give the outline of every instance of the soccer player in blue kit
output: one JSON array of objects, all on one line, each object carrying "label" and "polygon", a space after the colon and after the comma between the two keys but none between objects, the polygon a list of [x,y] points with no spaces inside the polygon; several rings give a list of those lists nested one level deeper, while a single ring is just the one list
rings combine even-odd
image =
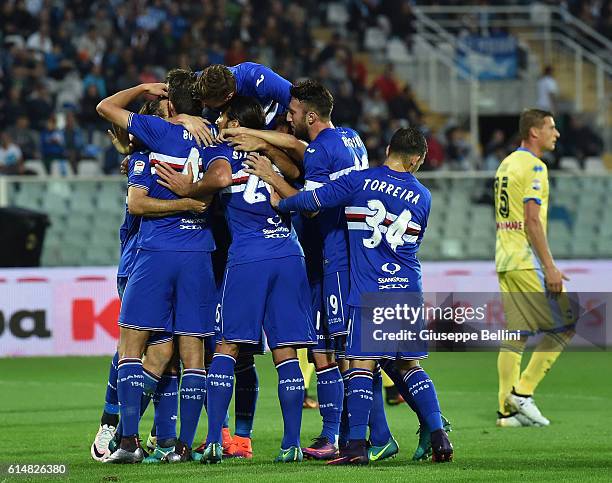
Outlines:
[{"label": "soccer player in blue kit", "polygon": [[[186,211],[197,211],[203,209],[204,204],[200,201],[183,199],[177,200],[161,200],[150,198],[144,193],[136,192],[133,188],[129,203],[127,195],[124,221],[120,228],[120,257],[117,275],[117,286],[119,298],[123,299],[123,294],[136,257],[138,237],[142,216],[159,216],[169,212]],[[161,376],[156,395],[156,413],[160,407],[160,413],[168,413],[168,421],[177,412],[171,408],[177,404],[171,400],[171,394],[177,392],[171,388],[177,384],[174,368],[165,368],[172,353],[172,333],[157,332],[150,335],[147,341],[146,360],[143,367],[153,378]],[[119,419],[119,408],[117,394],[117,374],[118,352],[116,352],[112,360],[109,372],[104,410],[101,418],[100,427],[90,450],[93,460],[102,461],[111,454],[110,443],[112,439],[121,435],[121,429],[118,425]],[[128,160],[128,177],[132,176],[135,169],[146,172],[149,160],[147,152],[137,151],[130,154]],[[167,117],[167,101],[156,99],[145,103],[138,113]],[[116,134],[112,134],[113,143],[122,154],[127,154],[130,150],[129,145],[130,141],[126,132],[114,126]],[[148,185],[139,187],[148,192]]]},{"label": "soccer player in blue kit", "polygon": [[[169,461],[186,461],[191,459],[191,447],[206,394],[206,373],[204,369],[203,338],[214,333],[215,287],[210,254],[215,248],[206,213],[191,212],[187,217],[177,212],[160,218],[145,218],[141,223],[136,261],[125,291],[119,322],[120,334],[118,373],[118,392],[123,430],[120,448],[105,461],[113,463],[139,463],[143,456],[138,444],[138,427],[141,395],[148,382],[142,368],[142,353],[150,332],[172,331],[178,337],[179,352],[183,366],[180,393],[181,433],[175,445],[167,448]],[[100,102],[97,108],[100,115],[133,135],[150,150],[149,161],[151,174],[155,175],[155,166],[162,161],[179,170],[185,170],[188,164],[197,177],[199,171],[199,153],[192,135],[181,126],[170,123],[158,117],[138,115],[124,108],[141,94],[166,95],[166,84],[144,84],[120,92]],[[151,183],[148,196],[164,200],[175,200],[177,196],[157,183]],[[196,99],[191,99],[190,114],[195,114],[200,110]],[[169,114],[175,115],[177,109],[169,102]]]},{"label": "soccer player in blue kit", "polygon": [[290,93],[291,83],[264,65],[251,62],[246,62],[233,66],[226,66],[218,64],[209,66],[199,73],[198,78],[194,85],[194,94],[208,107],[214,109],[221,109],[236,95],[253,97],[261,104],[265,115],[265,124],[266,128],[272,128],[276,116],[283,113],[287,110],[291,97]]},{"label": "soccer player in blue kit", "polygon": [[[395,354],[362,348],[361,317],[363,295],[370,293],[395,293],[405,291],[420,294],[422,290],[420,264],[416,255],[425,230],[430,209],[431,197],[429,191],[413,176],[425,158],[427,148],[425,137],[415,128],[399,129],[393,136],[387,149],[387,158],[383,166],[351,173],[312,191],[306,191],[282,200],[275,194],[271,197],[281,214],[296,210],[311,212],[341,206],[345,207],[350,239],[350,263],[351,285],[349,300],[351,325],[346,347],[346,356],[350,361],[347,404],[349,417],[349,445],[340,449],[340,456],[328,464],[369,464],[366,437],[369,416],[373,402],[373,372],[377,362],[385,358],[393,360],[408,389],[407,395],[431,431],[434,462],[452,461],[453,448],[444,429],[436,392],[432,381],[419,364],[418,360],[427,357],[427,351],[404,351],[400,346]],[[391,285],[379,286],[379,279],[390,263],[397,269],[393,275],[407,280],[408,289]]]},{"label": "soccer player in blue kit", "polygon": [[[337,455],[339,439],[344,439],[346,435],[340,435],[340,426],[344,395],[344,384],[336,358],[343,358],[344,340],[348,330],[348,312],[349,272],[348,237],[346,221],[340,208],[323,209],[315,218],[317,233],[310,233],[308,237],[319,236],[323,243],[323,272],[321,294],[323,301],[323,315],[317,322],[318,345],[311,350],[317,374],[317,389],[323,425],[321,433],[310,446],[303,450],[306,456],[316,459],[331,459]],[[290,89],[291,97],[287,119],[291,123],[296,137],[310,143],[302,148],[304,168],[305,190],[312,190],[344,176],[355,170],[362,170],[368,167],[367,151],[358,134],[354,130],[343,127],[335,127],[331,121],[333,98],[330,92],[319,82],[307,80],[297,84]],[[377,405],[373,415],[373,426],[380,431],[381,437],[374,442],[385,446],[392,438],[387,426],[383,405]],[[285,198],[298,191],[268,170],[258,174]],[[269,142],[287,148],[291,147],[290,138],[283,134],[242,130],[241,132],[262,137]],[[294,151],[298,151],[299,143],[295,143]]]},{"label": "soccer player in blue kit", "polygon": [[[284,434],[277,462],[301,461],[300,435],[303,394],[303,379],[297,358],[296,348],[314,344],[315,336],[309,301],[309,292],[303,253],[288,217],[280,217],[269,204],[269,190],[259,178],[244,171],[248,153],[236,151],[226,142],[202,149],[202,158],[206,173],[202,179],[188,187],[173,184],[173,176],[165,180],[178,195],[200,196],[209,195],[221,190],[220,197],[232,237],[223,285],[220,314],[220,331],[221,339],[209,370],[208,397],[208,435],[201,463],[218,463],[222,462],[221,428],[233,391],[236,359],[241,345],[258,345],[264,330],[279,377],[278,392],[284,424]],[[264,127],[265,121],[263,110],[256,100],[235,95],[227,105],[218,122],[219,128],[231,127],[240,125],[260,129]]]}]

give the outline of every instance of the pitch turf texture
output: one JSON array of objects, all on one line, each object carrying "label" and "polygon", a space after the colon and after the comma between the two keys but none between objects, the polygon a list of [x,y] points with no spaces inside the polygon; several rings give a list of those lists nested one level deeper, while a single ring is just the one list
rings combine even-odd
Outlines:
[{"label": "pitch turf texture", "polygon": [[[109,357],[0,359],[0,466],[3,472],[0,481],[33,481],[46,480],[143,482],[160,481],[222,481],[313,482],[462,481],[612,481],[612,427],[610,419],[612,400],[612,352],[574,353],[564,354],[540,387],[537,402],[553,423],[547,428],[500,429],[495,427],[496,393],[496,353],[434,353],[424,365],[435,382],[445,415],[453,422],[451,437],[455,448],[455,462],[436,466],[430,462],[413,463],[410,458],[416,445],[416,418],[406,405],[386,408],[390,425],[401,448],[397,458],[364,467],[327,467],[317,462],[279,465],[271,463],[279,448],[282,422],[276,394],[276,375],[269,357],[260,357],[257,361],[261,387],[254,430],[254,457],[252,461],[226,460],[220,465],[206,466],[195,463],[175,465],[103,465],[90,459],[89,447],[96,432],[103,400]],[[66,463],[70,469],[67,477],[10,477],[5,473],[7,463]],[[303,416],[302,443],[317,435],[320,424],[318,410],[305,410]],[[140,427],[145,436],[153,421],[150,409]],[[205,433],[207,417],[203,414],[197,437],[198,443]],[[314,379],[310,391],[316,392]]]}]

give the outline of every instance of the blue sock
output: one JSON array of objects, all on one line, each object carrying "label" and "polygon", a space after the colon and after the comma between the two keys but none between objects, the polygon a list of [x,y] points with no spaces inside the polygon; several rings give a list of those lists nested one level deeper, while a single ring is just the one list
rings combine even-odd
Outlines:
[{"label": "blue sock", "polygon": [[124,358],[118,361],[118,380],[117,389],[120,406],[120,411],[122,427],[122,437],[129,437],[138,435],[138,429],[140,417],[140,412],[141,400],[144,388],[144,378],[141,358]]},{"label": "blue sock", "polygon": [[347,405],[347,401],[348,383],[350,374],[350,370],[342,372],[343,385],[344,389],[343,400],[342,412],[341,416],[339,432],[339,438],[338,443],[340,448],[344,447],[347,444],[349,436],[349,426]]},{"label": "blue sock", "polygon": [[304,384],[303,375],[300,369],[298,359],[291,358],[284,361],[276,365],[279,380],[278,387],[278,395],[284,422],[284,434],[281,446],[282,449],[287,449],[294,446],[300,447],[300,436],[302,413],[302,408],[304,397]]},{"label": "blue sock", "polygon": [[209,369],[208,378],[207,391],[208,397],[207,402],[208,424],[208,432],[206,440],[206,445],[213,443],[222,443],[222,432],[223,422],[226,416],[233,392],[234,380],[234,369],[236,361],[233,357],[225,354],[215,354]]},{"label": "blue sock", "polygon": [[349,418],[349,440],[366,440],[369,416],[373,401],[372,392],[372,372],[366,369],[351,369],[350,374],[347,399],[347,407]]},{"label": "blue sock", "polygon": [[176,424],[178,409],[178,375],[167,374],[162,376],[154,397],[156,437],[161,440],[176,438]]},{"label": "blue sock", "polygon": [[191,448],[196,432],[202,409],[206,396],[207,377],[205,369],[183,369],[180,390],[180,433],[179,437],[180,441]]},{"label": "blue sock", "polygon": [[143,392],[141,399],[141,416],[144,414],[155,392],[160,381],[160,377],[143,368],[144,383],[144,387]]},{"label": "blue sock", "polygon": [[117,391],[118,360],[119,359],[118,352],[115,352],[110,366],[105,400],[104,411],[109,414],[119,415],[119,407]]},{"label": "blue sock", "polygon": [[235,372],[235,435],[242,437],[251,437],[255,412],[258,396],[259,386],[258,375],[254,364],[250,364],[246,367]]},{"label": "blue sock", "polygon": [[372,387],[373,397],[373,402],[370,412],[368,424],[370,431],[369,439],[373,446],[384,446],[392,437],[387,421],[385,413],[383,396],[382,391],[382,377],[380,367],[373,374],[373,383]]},{"label": "blue sock", "polygon": [[415,406],[420,420],[424,421],[431,433],[443,427],[438,399],[433,383],[425,371],[420,367],[414,367],[407,372],[403,378],[408,391]]},{"label": "blue sock", "polygon": [[340,431],[340,424],[342,412],[342,406],[344,398],[344,386],[343,379],[337,365],[333,364],[316,372],[317,376],[317,393],[318,397],[320,414],[323,421],[323,426],[321,436],[327,437],[330,442],[335,444],[338,440]]},{"label": "blue sock", "polygon": [[405,401],[417,416],[419,420],[419,424],[424,426],[425,422],[420,414],[412,396],[408,390],[408,387],[404,381],[400,373],[392,362],[387,361],[382,363],[381,364],[384,371],[391,379],[394,383],[397,389]]}]

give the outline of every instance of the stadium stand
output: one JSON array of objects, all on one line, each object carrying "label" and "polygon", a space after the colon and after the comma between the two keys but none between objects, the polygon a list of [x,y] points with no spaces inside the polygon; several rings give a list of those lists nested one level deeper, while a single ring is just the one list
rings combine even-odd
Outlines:
[{"label": "stadium stand", "polygon": [[[552,59],[539,40],[548,27],[526,14],[530,1],[507,2],[516,14],[498,13],[495,1],[464,2],[350,1],[319,2],[257,1],[197,2],[137,0],[85,2],[72,0],[59,3],[9,1],[2,4],[3,23],[0,27],[0,129],[3,133],[0,159],[0,202],[47,212],[52,220],[43,251],[43,265],[115,265],[118,255],[117,230],[122,220],[125,198],[125,181],[117,174],[120,161],[104,132],[107,127],[96,114],[95,105],[106,94],[142,82],[161,81],[168,69],[176,66],[200,69],[212,63],[234,64],[250,59],[270,66],[287,78],[316,77],[331,89],[336,99],[334,122],[355,127],[362,135],[374,164],[382,159],[389,136],[399,125],[419,125],[427,135],[431,153],[421,175],[433,193],[431,225],[420,253],[423,259],[492,259],[494,251],[491,171],[516,145],[515,131],[504,129],[499,135],[478,122],[478,108],[483,115],[513,115],[510,125],[515,126],[519,108],[503,109],[510,100],[501,96],[487,108],[485,100],[498,95],[494,82],[462,80],[452,57],[457,42],[467,34],[492,35],[496,32],[518,38],[519,63],[516,80],[528,92],[525,99],[534,101],[538,74],[550,60],[559,64],[560,101],[557,118],[561,133],[560,145],[550,166],[563,171],[551,175],[552,195],[549,232],[556,257],[611,257],[612,247],[603,240],[610,235],[611,216],[604,208],[612,182],[607,170],[611,144],[608,136],[610,70],[599,71],[588,42],[609,43],[611,10],[608,2],[597,2],[598,8],[587,8],[592,2],[574,0],[561,12],[576,31],[575,39],[585,51],[583,77],[566,75],[577,60],[564,49]],[[468,3],[478,3],[481,15],[466,16],[456,9]],[[481,105],[474,105],[468,92],[475,84]],[[599,101],[600,75],[607,98],[602,107]],[[498,88],[512,92],[512,81],[497,81]],[[543,2],[551,7],[553,21],[559,2]],[[563,43],[553,22],[553,42]],[[526,19],[520,28],[510,22],[513,18]],[[611,61],[603,56],[596,57],[608,68]],[[437,5],[438,15],[427,9]],[[456,107],[451,103],[454,88]]]}]

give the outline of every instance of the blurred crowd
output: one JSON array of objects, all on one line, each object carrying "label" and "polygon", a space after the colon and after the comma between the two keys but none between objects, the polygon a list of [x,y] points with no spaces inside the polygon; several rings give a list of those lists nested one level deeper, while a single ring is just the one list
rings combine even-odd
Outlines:
[{"label": "blurred crowd", "polygon": [[384,159],[384,149],[391,133],[403,125],[419,125],[429,138],[429,153],[425,169],[468,169],[481,154],[469,142],[469,134],[459,126],[447,126],[439,133],[426,125],[424,114],[409,85],[398,83],[391,64],[374,66],[357,53],[362,50],[366,28],[384,17],[390,34],[410,44],[415,25],[409,0],[346,0],[348,16],[345,29],[329,36],[330,29],[318,29],[327,23],[329,2],[265,0],[203,0],[196,2],[180,2],[176,0],[5,0],[1,5],[0,43],[0,171],[9,174],[26,174],[23,159],[42,159],[48,171],[53,160],[64,159],[77,171],[79,159],[100,158],[105,173],[117,172],[119,157],[103,140],[107,126],[94,110],[97,103],[107,95],[143,82],[162,81],[168,69],[178,67],[199,70],[211,64],[222,63],[232,65],[249,60],[268,65],[290,80],[313,77],[325,82],[335,96],[334,123],[359,129],[374,162]]}]

